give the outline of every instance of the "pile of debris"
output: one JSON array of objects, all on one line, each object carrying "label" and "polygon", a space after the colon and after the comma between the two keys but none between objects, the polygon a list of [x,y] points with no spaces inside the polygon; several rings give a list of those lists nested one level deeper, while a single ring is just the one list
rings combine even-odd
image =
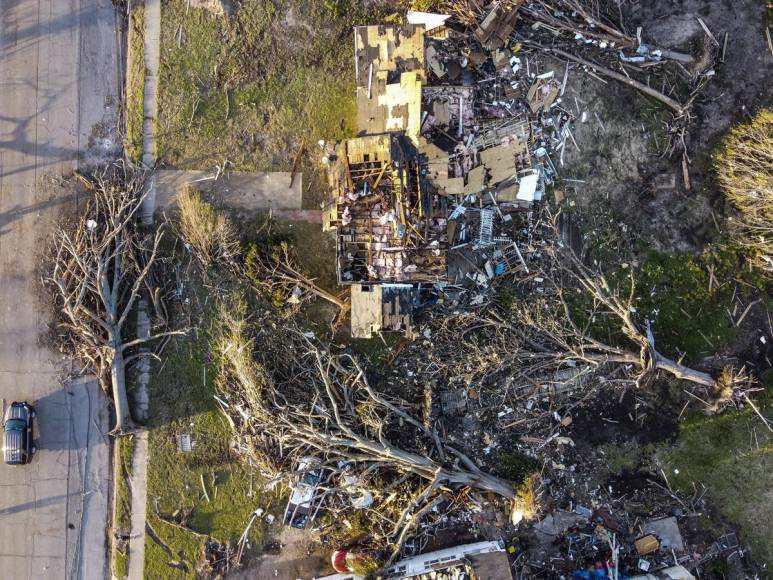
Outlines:
[{"label": "pile of debris", "polygon": [[[609,509],[600,508],[595,511],[578,505],[573,511],[554,511],[532,528],[528,543],[517,562],[518,576],[529,577],[538,573],[567,576],[578,579],[605,578],[621,578],[631,574],[635,578],[668,578],[686,580],[694,580],[703,565],[712,560],[735,553],[743,557],[737,537],[732,531],[707,544],[696,535],[690,545],[683,537],[681,525],[675,516],[649,518],[631,525],[627,520],[628,513],[618,511],[613,515]],[[675,509],[680,515],[681,522],[685,522],[683,510]]]},{"label": "pile of debris", "polygon": [[[409,12],[404,26],[360,26],[355,28],[355,66],[359,137],[331,146],[322,142],[333,195],[325,205],[325,230],[337,230],[337,270],[339,283],[352,286],[352,335],[365,338],[384,329],[410,332],[413,307],[450,300],[455,304],[478,305],[488,302],[488,290],[506,273],[529,274],[528,257],[520,248],[530,230],[522,225],[533,203],[540,202],[555,184],[568,146],[580,149],[572,133],[573,122],[587,120],[576,96],[570,104],[565,95],[569,74],[581,73],[622,82],[667,104],[675,113],[671,150],[683,143],[690,105],[713,71],[709,68],[718,50],[708,39],[701,58],[645,44],[640,28],[634,37],[613,25],[596,3],[563,0],[550,4],[541,0],[506,0],[495,2],[447,2],[452,14]],[[371,287],[404,283],[412,288],[398,313],[383,300],[354,291],[356,286]],[[655,75],[662,80],[662,90],[652,89]],[[563,192],[555,190],[555,202],[563,200]]]},{"label": "pile of debris", "polygon": [[[277,473],[292,464],[296,473],[288,525],[307,528],[325,511],[336,522],[357,511],[379,515],[370,520],[369,542],[383,549],[384,569],[395,578],[471,577],[470,564],[452,554],[422,563],[433,567],[409,576],[408,561],[428,548],[442,547],[439,531],[462,529],[487,539],[522,536],[522,544],[508,548],[517,577],[611,577],[660,570],[670,578],[693,578],[691,571],[704,563],[681,539],[678,517],[665,512],[647,514],[598,487],[575,494],[582,465],[569,465],[573,412],[602,385],[638,386],[644,376],[660,368],[704,386],[714,385],[714,377],[679,365],[656,352],[651,329],[632,317],[631,303],[612,292],[602,276],[559,239],[563,227],[541,204],[551,193],[558,204],[563,195],[555,188],[568,146],[578,149],[572,125],[586,116],[576,98],[570,103],[566,92],[571,73],[620,81],[668,104],[683,130],[695,92],[711,74],[687,70],[694,57],[652,47],[616,28],[579,0],[505,0],[498,2],[456,2],[453,15],[410,12],[406,26],[357,26],[354,39],[359,136],[339,143],[320,143],[329,171],[331,195],[324,207],[324,229],[335,230],[337,282],[351,288],[352,337],[367,337],[385,330],[399,330],[416,339],[380,377],[361,368],[351,354],[317,343],[312,334],[268,321],[256,332],[234,320],[221,351],[230,382],[222,388],[223,405],[252,454],[274,460]],[[514,508],[506,518],[501,506],[524,500],[494,459],[505,451],[529,460],[527,480],[534,477],[533,504],[544,494],[547,516],[529,532],[522,511]],[[631,344],[625,348],[593,339],[588,324],[573,321],[563,292],[591,292],[590,319],[612,312]],[[659,91],[635,78],[673,65],[683,68],[690,82]],[[251,343],[280,343],[287,352],[255,369],[241,354]],[[487,308],[506,293],[494,292],[508,280],[521,310]],[[425,325],[417,330],[412,314],[418,307],[443,304]],[[490,508],[501,513],[484,525],[483,512]],[[670,491],[657,499],[660,506],[673,503]]]}]

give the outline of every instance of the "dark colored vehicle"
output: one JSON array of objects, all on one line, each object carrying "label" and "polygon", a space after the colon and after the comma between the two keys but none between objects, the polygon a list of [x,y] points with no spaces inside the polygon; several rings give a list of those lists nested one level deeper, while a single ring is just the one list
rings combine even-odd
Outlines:
[{"label": "dark colored vehicle", "polygon": [[5,464],[14,465],[22,465],[30,462],[35,451],[33,444],[33,419],[35,415],[34,407],[25,402],[14,402],[6,409],[4,418],[3,451]]}]

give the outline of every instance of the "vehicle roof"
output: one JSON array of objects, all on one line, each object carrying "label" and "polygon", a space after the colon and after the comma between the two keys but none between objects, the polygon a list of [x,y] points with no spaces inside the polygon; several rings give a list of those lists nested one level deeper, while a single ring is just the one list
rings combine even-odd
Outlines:
[{"label": "vehicle roof", "polygon": [[23,443],[23,431],[5,431],[3,437],[4,437],[3,441],[4,461],[7,463],[22,463]]},{"label": "vehicle roof", "polygon": [[303,481],[303,477],[308,473],[318,473],[320,469],[312,469],[320,465],[320,460],[314,457],[306,456],[300,459],[295,473],[299,474],[297,483],[292,488],[292,492],[289,503],[301,506],[310,504],[314,496],[317,485],[311,485]]},{"label": "vehicle roof", "polygon": [[300,482],[294,486],[289,502],[299,506],[304,506],[310,504],[314,496],[316,487]]}]

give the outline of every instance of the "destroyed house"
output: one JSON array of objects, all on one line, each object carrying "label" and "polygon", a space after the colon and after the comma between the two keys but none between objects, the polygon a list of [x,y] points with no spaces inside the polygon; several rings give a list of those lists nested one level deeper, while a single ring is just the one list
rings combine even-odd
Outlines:
[{"label": "destroyed house", "polygon": [[371,338],[373,334],[384,330],[404,333],[408,337],[413,337],[413,327],[412,316],[416,293],[415,288],[408,284],[377,284],[367,285],[353,284],[351,288],[351,333],[354,338]]},{"label": "destroyed house", "polygon": [[[540,183],[534,195],[531,180],[532,158],[530,148],[533,138],[530,118],[537,109],[547,111],[557,96],[556,81],[551,78],[538,78],[530,87],[510,77],[519,70],[521,60],[498,48],[494,57],[494,69],[490,69],[485,52],[478,48],[460,50],[458,41],[444,28],[439,36],[437,27],[428,33],[423,24],[409,24],[402,26],[361,26],[355,28],[355,63],[359,136],[400,131],[418,147],[427,180],[440,194],[455,195],[477,194],[487,190],[496,192],[501,203],[525,204],[539,198]],[[414,22],[435,20],[433,26],[439,26],[446,17],[413,12]],[[501,45],[513,23],[507,22],[504,30],[492,29],[491,35]],[[527,182],[523,188],[518,187],[525,176]]]},{"label": "destroyed house", "polygon": [[330,172],[331,184],[335,197],[325,211],[325,228],[336,230],[337,244],[336,270],[339,284],[413,283],[442,281],[446,278],[447,210],[445,199],[431,193],[423,181],[419,160],[411,143],[404,135],[387,133],[346,140],[337,147],[336,158]]},{"label": "destroyed house", "polygon": [[[410,333],[416,288],[471,282],[484,289],[494,277],[503,275],[511,262],[525,266],[512,237],[512,213],[541,198],[555,171],[546,148],[545,126],[564,135],[565,114],[552,109],[562,87],[551,73],[529,74],[521,68],[521,59],[504,44],[513,27],[514,15],[509,12],[489,22],[470,44],[444,25],[448,16],[414,12],[408,14],[408,25],[355,26],[354,35],[357,117],[357,137],[336,144],[333,151],[326,151],[332,194],[324,207],[324,231],[336,230],[336,271],[339,284],[352,286],[352,328],[354,337],[367,337],[386,329]],[[395,292],[367,288],[379,285],[408,285],[414,288],[412,299],[394,300]],[[458,259],[453,255],[460,250],[465,255]]]}]

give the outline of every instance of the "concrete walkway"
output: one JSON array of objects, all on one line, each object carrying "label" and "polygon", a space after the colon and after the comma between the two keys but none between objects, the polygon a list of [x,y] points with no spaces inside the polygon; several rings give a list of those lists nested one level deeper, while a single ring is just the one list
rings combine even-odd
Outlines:
[{"label": "concrete walkway", "polygon": [[302,205],[302,174],[297,173],[292,181],[290,172],[276,172],[260,173],[229,171],[219,175],[215,172],[172,170],[158,170],[153,175],[155,196],[154,201],[156,209],[166,209],[175,206],[177,192],[189,184],[213,199],[218,203],[230,208],[250,211],[267,209],[300,210]]},{"label": "concrete walkway", "polygon": [[[149,168],[155,167],[157,156],[155,131],[158,117],[158,73],[160,65],[161,0],[145,0],[144,25],[144,37],[145,75],[143,102],[144,116],[143,125],[143,147],[142,164]],[[153,215],[155,207],[155,189],[151,180],[148,192],[143,205],[141,218],[144,225],[151,225],[153,221]]]},{"label": "concrete walkway", "polygon": [[[144,559],[147,493],[148,431],[141,428],[135,435],[129,484],[131,492],[131,506],[129,548],[129,580],[144,580]],[[131,394],[133,417],[139,421],[147,421],[149,414],[149,400],[150,362],[149,357],[142,357],[137,364],[137,381]],[[150,321],[148,314],[148,302],[144,299],[139,299],[137,307],[137,338],[148,338],[151,332]]]},{"label": "concrete walkway", "polygon": [[147,473],[148,433],[145,429],[134,434],[134,446],[132,458],[132,470],[130,479],[131,499],[131,520],[129,546],[129,571],[128,576],[129,580],[144,580],[144,558],[147,488]]},{"label": "concrete walkway", "polygon": [[156,160],[156,151],[155,128],[158,115],[158,72],[160,64],[160,42],[161,8],[160,0],[145,0],[145,27],[144,38],[145,60],[144,105],[143,140],[143,152],[142,163],[148,167],[154,167]]},{"label": "concrete walkway", "polygon": [[[160,63],[161,0],[145,0],[144,25],[145,76],[143,102],[144,115],[143,126],[143,150],[142,163],[149,168],[155,167],[157,154],[155,132],[158,115],[158,74]],[[132,472],[130,480],[131,492],[131,520],[129,546],[129,580],[142,580],[144,576],[145,523],[146,513],[147,485],[147,431],[142,430],[135,435],[135,445],[132,460]],[[147,420],[148,408],[147,384],[149,379],[149,364],[141,362],[137,393],[135,393],[135,417],[140,420]],[[142,208],[142,222],[147,225],[152,224],[155,204],[155,189],[151,181],[149,191]],[[146,336],[150,330],[145,306],[141,305],[138,320],[138,336]]]}]

